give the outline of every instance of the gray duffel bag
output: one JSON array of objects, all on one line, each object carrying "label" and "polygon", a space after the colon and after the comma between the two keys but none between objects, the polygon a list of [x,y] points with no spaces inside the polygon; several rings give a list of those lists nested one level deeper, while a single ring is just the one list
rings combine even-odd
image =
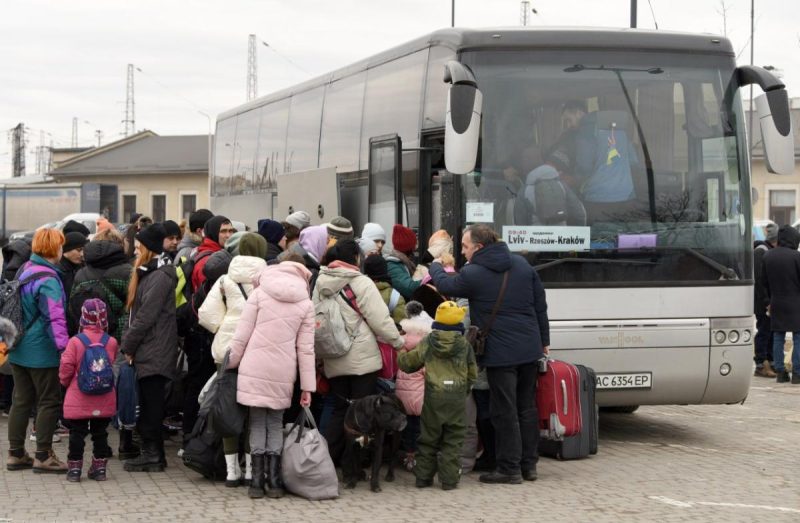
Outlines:
[{"label": "gray duffel bag", "polygon": [[282,458],[282,478],[287,491],[310,500],[320,500],[337,498],[339,496],[338,481],[334,465],[330,457],[327,443],[317,428],[311,411],[306,407],[301,412],[296,421],[291,427],[285,437]]}]

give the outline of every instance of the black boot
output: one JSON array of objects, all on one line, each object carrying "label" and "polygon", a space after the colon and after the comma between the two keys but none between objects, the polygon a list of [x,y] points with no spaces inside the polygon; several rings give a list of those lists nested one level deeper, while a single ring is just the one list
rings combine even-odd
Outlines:
[{"label": "black boot", "polygon": [[253,499],[264,498],[265,464],[266,455],[262,454],[251,454],[252,466],[252,478],[248,492],[248,496]]},{"label": "black boot", "polygon": [[130,472],[163,472],[164,468],[159,447],[157,443],[149,442],[143,442],[143,446],[141,454],[137,457],[124,462],[124,470]]},{"label": "black boot", "polygon": [[120,429],[119,433],[120,441],[118,452],[119,459],[123,461],[135,458],[140,455],[140,449],[133,441],[133,431],[128,429]]},{"label": "black boot", "polygon": [[267,460],[268,474],[267,481],[268,485],[267,492],[267,497],[272,498],[280,498],[284,496],[285,492],[281,475],[281,454],[267,454]]}]

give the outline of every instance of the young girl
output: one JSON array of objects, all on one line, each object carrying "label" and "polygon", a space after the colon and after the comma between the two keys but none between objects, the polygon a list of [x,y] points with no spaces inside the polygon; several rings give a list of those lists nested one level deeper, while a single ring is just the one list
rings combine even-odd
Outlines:
[{"label": "young girl", "polygon": [[[420,432],[420,417],[424,400],[425,378],[425,369],[423,368],[410,374],[398,369],[396,381],[396,394],[403,404],[408,417],[407,425],[403,432],[402,446],[405,453],[403,463],[407,470],[413,470],[417,448],[417,442]],[[425,311],[420,303],[415,301],[410,301],[405,308],[408,317],[400,322],[404,334],[405,344],[405,350],[412,350],[418,345],[420,341],[432,331],[433,319]]]},{"label": "young girl", "polygon": [[300,402],[302,406],[310,406],[311,392],[316,391],[314,345],[314,307],[309,297],[310,271],[299,261],[284,261],[276,265],[269,266],[260,273],[258,287],[254,289],[247,301],[230,345],[229,368],[239,368],[237,386],[237,402],[250,408],[250,441],[252,468],[252,478],[248,494],[252,498],[264,497],[265,467],[267,472],[267,495],[272,498],[282,497],[284,492],[280,476],[280,463],[283,444],[283,411],[291,406],[294,383],[299,369],[302,392]]},{"label": "young girl", "polygon": [[103,394],[93,395],[86,394],[79,389],[78,376],[87,347],[86,340],[91,344],[102,343],[108,356],[106,363],[111,364],[116,358],[118,346],[116,339],[107,335],[108,325],[106,304],[100,299],[92,298],[84,301],[79,322],[81,335],[75,336],[70,339],[60,361],[59,378],[66,391],[63,408],[65,421],[69,429],[69,443],[67,481],[79,482],[82,472],[85,439],[90,433],[93,444],[93,455],[88,477],[97,481],[106,481],[107,460],[113,454],[108,444],[107,427],[116,410],[116,395],[113,389]]}]

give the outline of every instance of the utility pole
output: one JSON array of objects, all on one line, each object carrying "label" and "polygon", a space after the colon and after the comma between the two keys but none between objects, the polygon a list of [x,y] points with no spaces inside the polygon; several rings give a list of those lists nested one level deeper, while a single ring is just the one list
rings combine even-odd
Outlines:
[{"label": "utility pole", "polygon": [[250,34],[248,40],[248,58],[247,81],[247,102],[258,97],[257,76],[257,59],[256,38],[256,34]]},{"label": "utility pole", "polygon": [[631,0],[630,15],[630,27],[632,28],[636,28],[637,26],[637,0]]},{"label": "utility pole", "polygon": [[71,148],[78,148],[78,118],[73,116],[72,123],[72,127]]},{"label": "utility pole", "polygon": [[455,23],[455,0],[452,0],[451,3],[451,27],[454,27]]},{"label": "utility pole", "polygon": [[135,113],[134,90],[134,64],[127,64],[126,108],[125,113],[125,119],[123,120],[124,128],[123,134],[126,137],[135,133]]},{"label": "utility pole", "polygon": [[40,140],[39,145],[36,149],[36,175],[42,176],[46,175],[47,169],[46,149],[45,144],[45,132],[42,130],[40,130]]},{"label": "utility pole", "polygon": [[98,148],[101,146],[101,142],[103,135],[103,134],[102,130],[98,129],[95,131],[95,135],[97,140],[97,146]]},{"label": "utility pole", "polygon": [[12,177],[20,177],[25,175],[25,129],[23,123],[19,123],[12,131]]},{"label": "utility pole", "polygon": [[527,0],[522,0],[520,8],[520,22],[522,26],[528,26],[530,19],[530,2]]}]

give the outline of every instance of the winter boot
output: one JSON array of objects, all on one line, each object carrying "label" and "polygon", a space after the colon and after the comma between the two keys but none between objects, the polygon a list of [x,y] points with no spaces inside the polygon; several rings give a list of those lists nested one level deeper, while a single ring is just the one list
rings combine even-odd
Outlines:
[{"label": "winter boot", "polygon": [[769,378],[773,378],[776,377],[776,373],[773,368],[771,362],[768,360],[764,360],[763,364],[763,368],[764,376]]},{"label": "winter boot", "polygon": [[791,380],[791,384],[800,384],[800,371],[795,372],[793,369]]},{"label": "winter boot", "polygon": [[158,445],[150,442],[144,442],[141,454],[137,457],[124,462],[124,470],[130,472],[163,472],[164,466]]},{"label": "winter boot", "polygon": [[52,449],[47,451],[36,451],[33,463],[33,473],[63,473],[67,472],[68,468],[54,453]]},{"label": "winter boot", "polygon": [[108,458],[94,458],[93,456],[91,466],[88,472],[88,478],[97,481],[106,481],[107,477],[107,466]]},{"label": "winter boot", "polygon": [[83,459],[79,460],[68,460],[67,465],[68,469],[67,472],[66,479],[71,482],[80,482],[82,473]]},{"label": "winter boot", "polygon": [[790,382],[790,377],[788,371],[784,370],[779,370],[781,371],[777,371],[777,375],[776,380],[777,383],[786,383]]},{"label": "winter boot", "polygon": [[238,487],[240,484],[241,472],[238,461],[238,453],[232,454],[225,454],[226,467],[227,473],[225,484],[226,487],[233,488]]},{"label": "winter boot", "polygon": [[264,472],[266,456],[263,454],[252,454],[251,458],[252,462],[252,478],[248,492],[248,496],[253,499],[258,499],[263,498],[265,494],[264,489]]},{"label": "winter boot", "polygon": [[246,466],[244,475],[242,479],[242,485],[249,486],[252,479],[252,455],[248,453],[245,456]]},{"label": "winter boot", "polygon": [[120,441],[118,452],[118,456],[121,461],[128,460],[138,457],[140,453],[140,448],[133,442],[133,431],[128,429],[120,429],[119,433]]},{"label": "winter boot", "polygon": [[33,464],[33,459],[24,449],[9,450],[7,460],[7,470],[12,471],[28,469],[32,468]]},{"label": "winter boot", "polygon": [[276,499],[284,496],[285,492],[281,475],[281,454],[267,454],[267,465],[268,469],[267,474],[267,497]]}]

